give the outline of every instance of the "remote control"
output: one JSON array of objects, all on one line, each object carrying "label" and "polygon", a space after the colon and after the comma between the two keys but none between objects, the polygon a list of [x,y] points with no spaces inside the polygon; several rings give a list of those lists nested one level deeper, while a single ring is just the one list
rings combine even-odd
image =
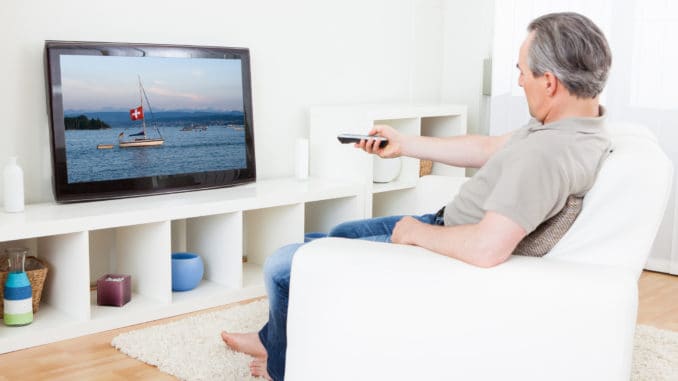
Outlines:
[{"label": "remote control", "polygon": [[352,143],[358,143],[362,140],[374,139],[379,141],[379,148],[385,147],[388,143],[388,139],[384,137],[376,135],[366,135],[354,134],[342,133],[337,136],[338,140],[343,144]]}]

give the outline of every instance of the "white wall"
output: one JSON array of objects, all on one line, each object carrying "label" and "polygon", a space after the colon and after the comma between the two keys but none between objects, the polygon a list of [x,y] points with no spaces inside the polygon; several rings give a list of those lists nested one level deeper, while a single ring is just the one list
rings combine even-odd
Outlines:
[{"label": "white wall", "polygon": [[0,6],[0,45],[4,54],[0,61],[1,85],[0,98],[0,165],[4,165],[11,154],[17,154],[24,170],[27,202],[52,201],[51,164],[43,60],[44,40],[74,40],[159,43],[247,47],[251,50],[254,120],[258,178],[262,179],[293,175],[293,140],[308,134],[306,111],[309,105],[373,102],[437,101],[440,96],[442,18],[440,14],[441,0],[372,0],[314,1],[310,0],[266,1],[197,0],[189,1],[145,1],[25,0],[3,2]]},{"label": "white wall", "polygon": [[678,274],[678,187],[676,186],[678,178],[678,94],[675,90],[678,85],[678,75],[675,69],[675,64],[678,59],[676,47],[678,40],[678,5],[675,1],[653,0],[627,0],[623,2],[611,2],[610,11],[612,15],[610,43],[613,54],[613,66],[607,86],[608,104],[611,118],[645,125],[657,136],[659,143],[674,164],[674,184],[671,198],[646,268],[651,270]]},{"label": "white wall", "polygon": [[491,57],[494,25],[494,0],[478,0],[474,1],[454,0],[444,0],[443,4],[444,24],[444,34],[443,49],[444,53],[441,97],[444,102],[466,104],[468,108],[468,129],[469,133],[487,134],[487,120],[488,114],[487,105],[488,97],[482,95],[483,71],[483,60]]}]

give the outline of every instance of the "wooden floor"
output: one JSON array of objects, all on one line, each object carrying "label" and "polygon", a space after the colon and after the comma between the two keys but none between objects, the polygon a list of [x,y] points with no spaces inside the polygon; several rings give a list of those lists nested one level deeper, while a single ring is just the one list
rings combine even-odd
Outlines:
[{"label": "wooden floor", "polygon": [[[110,346],[110,341],[119,333],[182,318],[189,315],[176,317],[110,331],[15,352],[0,356],[0,380],[157,380],[175,380],[175,378],[159,371],[153,367],[128,357]],[[654,272],[643,272],[639,283],[640,299],[638,323],[650,325],[660,328],[678,331],[678,277]],[[224,308],[220,307],[212,310]]]},{"label": "wooden floor", "polygon": [[639,300],[638,323],[650,325],[655,327],[674,331],[678,331],[678,276],[664,274],[660,273],[646,271],[642,274],[639,284]]}]

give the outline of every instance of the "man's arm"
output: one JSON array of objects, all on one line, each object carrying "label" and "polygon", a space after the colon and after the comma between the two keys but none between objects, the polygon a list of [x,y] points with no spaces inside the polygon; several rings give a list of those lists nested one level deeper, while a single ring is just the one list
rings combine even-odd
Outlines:
[{"label": "man's arm", "polygon": [[492,211],[486,213],[483,219],[476,224],[453,226],[440,226],[423,223],[411,217],[405,217],[396,224],[391,239],[393,243],[416,245],[479,267],[493,267],[506,261],[520,241],[525,237],[526,231],[519,225],[510,219]]},{"label": "man's arm", "polygon": [[443,138],[419,136],[407,136],[401,134],[390,126],[382,125],[376,125],[368,134],[373,135],[380,135],[389,139],[388,145],[380,149],[376,140],[358,142],[355,146],[364,150],[369,153],[373,153],[386,158],[405,156],[430,160],[441,163],[461,167],[478,168],[484,165],[487,160],[507,142],[513,132],[499,136],[468,135]]},{"label": "man's arm", "polygon": [[403,155],[417,158],[430,160],[441,163],[459,167],[472,168],[479,168],[483,166],[492,155],[496,152],[504,145],[511,135],[511,133],[499,136],[468,135],[442,138],[419,136],[411,137],[403,147]]}]

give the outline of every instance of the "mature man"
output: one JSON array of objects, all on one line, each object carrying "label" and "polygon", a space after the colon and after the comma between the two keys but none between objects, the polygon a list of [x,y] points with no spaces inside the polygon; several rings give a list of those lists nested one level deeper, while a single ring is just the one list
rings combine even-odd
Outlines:
[{"label": "mature man", "polygon": [[[599,168],[609,151],[610,142],[604,127],[604,110],[599,104],[598,96],[603,89],[611,62],[611,56],[607,42],[600,29],[584,16],[572,13],[557,13],[543,16],[529,23],[527,36],[520,49],[517,67],[520,72],[519,84],[524,90],[532,118],[527,125],[503,136],[473,136],[438,138],[405,136],[389,126],[377,125],[370,133],[387,137],[390,143],[381,149],[375,140],[362,141],[355,146],[382,157],[408,156],[463,167],[480,168],[446,207],[437,213],[413,217],[393,216],[343,223],[333,229],[330,236],[364,239],[420,246],[480,267],[491,267],[506,261],[521,240],[543,222],[559,212],[570,195],[584,195],[592,186]],[[279,248],[267,261],[264,270],[270,303],[269,321],[259,333],[239,334],[222,333],[222,338],[231,348],[255,356],[251,366],[252,374],[279,381],[284,379],[287,306],[291,265],[293,256],[300,243]]]}]

